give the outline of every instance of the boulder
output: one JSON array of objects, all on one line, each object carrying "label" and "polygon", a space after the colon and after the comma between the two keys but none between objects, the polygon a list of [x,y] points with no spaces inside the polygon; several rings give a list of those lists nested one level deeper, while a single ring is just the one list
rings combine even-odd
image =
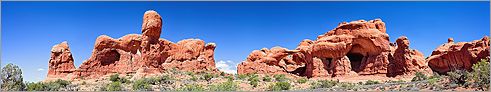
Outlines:
[{"label": "boulder", "polygon": [[427,60],[428,60],[428,64],[434,72],[435,71],[439,73],[444,73],[448,72],[452,70],[470,70],[472,69],[472,65],[476,63],[482,59],[488,59],[489,61],[490,51],[490,43],[489,38],[490,37],[486,36],[479,40],[475,40],[471,42],[462,42],[454,43],[453,38],[449,38],[448,41],[434,50],[431,55]]}]

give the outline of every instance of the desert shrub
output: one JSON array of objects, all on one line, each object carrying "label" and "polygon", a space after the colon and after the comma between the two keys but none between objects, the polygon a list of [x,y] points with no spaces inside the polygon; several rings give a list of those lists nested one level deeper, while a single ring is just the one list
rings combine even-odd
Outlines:
[{"label": "desert shrub", "polygon": [[389,83],[403,83],[407,81],[402,80],[392,81],[394,80],[390,80],[386,82]]},{"label": "desert shrub", "polygon": [[210,86],[210,91],[236,91],[239,86],[237,85],[239,84],[234,83],[233,80],[229,80],[226,82]]},{"label": "desert shrub", "polygon": [[186,85],[183,87],[177,89],[177,91],[204,91],[204,89],[201,85],[193,84],[189,84],[191,85]]},{"label": "desert shrub", "polygon": [[224,78],[228,79],[226,80],[229,81],[233,81],[234,79],[234,77],[232,76],[225,76]]},{"label": "desert shrub", "polygon": [[338,81],[326,80],[320,80],[316,82],[313,82],[310,84],[312,89],[323,88],[330,88],[338,84],[339,82]]},{"label": "desert shrub", "polygon": [[263,77],[263,81],[270,82],[271,80],[271,79],[269,75],[266,75]]},{"label": "desert shrub", "polygon": [[199,80],[198,79],[196,76],[192,75],[190,79],[190,80],[195,81]]},{"label": "desert shrub", "polygon": [[242,80],[248,77],[246,76],[248,75],[243,74],[239,74],[237,75],[238,79]]},{"label": "desert shrub", "polygon": [[11,63],[10,63],[6,65],[6,66],[2,68],[0,76],[1,76],[1,89],[5,91],[22,91],[24,90],[26,85],[24,84],[23,80],[22,71],[18,66]]},{"label": "desert shrub", "polygon": [[117,81],[116,82],[112,82],[105,87],[107,89],[104,91],[122,91],[122,89],[121,82]]},{"label": "desert shrub", "polygon": [[209,81],[213,78],[215,77],[215,75],[210,73],[207,73],[203,75],[203,79]]},{"label": "desert shrub", "polygon": [[129,80],[123,77],[119,77],[119,74],[114,74],[110,76],[109,80],[113,82],[115,82],[128,83],[129,81]]},{"label": "desert shrub", "polygon": [[258,75],[254,74],[250,75],[250,76],[248,80],[250,85],[254,86],[252,87],[257,87],[260,80],[259,79]]},{"label": "desert shrub", "polygon": [[185,74],[188,75],[194,75],[194,72],[192,72],[186,71]]},{"label": "desert shrub", "polygon": [[68,85],[72,83],[69,81],[58,79],[55,81],[49,82],[44,84],[45,86],[45,91],[57,91],[61,88],[66,88],[67,86]]},{"label": "desert shrub", "polygon": [[307,82],[309,80],[306,78],[301,78],[297,80],[297,83],[301,83],[302,84]]},{"label": "desert shrub", "polygon": [[72,83],[69,81],[58,79],[58,80],[45,83],[40,82],[34,83],[35,82],[31,83],[27,83],[27,85],[26,89],[29,91],[58,91],[62,88],[67,88],[68,85]]},{"label": "desert shrub", "polygon": [[490,67],[489,63],[487,59],[481,59],[481,61],[477,63],[472,66],[473,72],[471,72],[471,79],[475,81],[476,82],[474,82],[477,87],[482,90],[488,90],[488,89],[490,86],[490,79],[489,81],[490,72],[489,67]]},{"label": "desert shrub", "polygon": [[87,84],[86,81],[84,81],[80,84],[82,85],[86,85]]},{"label": "desert shrub", "polygon": [[114,74],[110,76],[109,80],[113,82],[119,81],[119,74]]},{"label": "desert shrub", "polygon": [[456,84],[463,85],[468,83],[466,83],[467,77],[469,77],[469,72],[468,72],[464,70],[455,70],[447,73],[449,78],[451,82]]},{"label": "desert shrub", "polygon": [[285,90],[289,90],[291,88],[291,84],[288,82],[284,81],[282,82],[276,82],[268,87],[268,90],[271,91],[276,91]]},{"label": "desert shrub", "polygon": [[438,83],[439,79],[440,78],[430,78],[429,80],[428,78],[428,83],[431,85],[435,85],[437,81]]},{"label": "desert shrub", "polygon": [[287,77],[283,74],[279,74],[272,76],[274,77],[276,81],[281,81],[279,82],[283,81],[286,81],[290,79],[286,78]]},{"label": "desert shrub", "polygon": [[26,86],[26,90],[29,91],[45,91],[45,85],[43,83],[39,82],[35,83],[37,82],[30,82],[32,83],[27,83]]},{"label": "desert shrub", "polygon": [[225,76],[226,75],[225,72],[221,71],[220,74],[220,76]]},{"label": "desert shrub", "polygon": [[143,79],[139,79],[134,82],[132,88],[134,89],[132,90],[139,91],[149,91],[151,88],[151,84],[153,84],[157,81],[153,78],[141,78]]},{"label": "desert shrub", "polygon": [[416,72],[415,77],[413,77],[411,81],[421,81],[426,80],[429,78],[421,72]]},{"label": "desert shrub", "polygon": [[367,81],[366,81],[365,85],[369,85],[378,84],[381,82],[377,81],[369,80]]},{"label": "desert shrub", "polygon": [[168,75],[161,75],[163,76],[159,76],[154,78],[157,85],[158,84],[168,84],[172,83],[172,80],[175,80]]},{"label": "desert shrub", "polygon": [[354,89],[356,86],[356,84],[352,83],[342,82],[338,84],[341,85],[339,86],[345,89]]}]

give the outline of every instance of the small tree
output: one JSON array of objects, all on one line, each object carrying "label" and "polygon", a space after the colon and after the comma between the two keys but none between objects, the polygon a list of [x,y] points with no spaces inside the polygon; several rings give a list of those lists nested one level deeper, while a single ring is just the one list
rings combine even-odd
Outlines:
[{"label": "small tree", "polygon": [[426,80],[429,78],[421,72],[416,72],[415,77],[413,77],[411,81],[421,81]]},{"label": "small tree", "polygon": [[117,81],[115,82],[113,82],[107,85],[106,90],[107,91],[122,91],[122,89],[121,82]]},{"label": "small tree", "polygon": [[469,76],[469,72],[468,72],[465,70],[455,70],[447,73],[451,82],[454,83],[461,85],[467,84],[466,81],[467,80]]},{"label": "small tree", "polygon": [[22,72],[22,71],[18,66],[11,63],[10,63],[6,65],[6,66],[2,68],[1,73],[1,82],[2,80],[1,86],[2,90],[7,91],[23,91],[25,89],[25,85],[23,81]]},{"label": "small tree", "polygon": [[475,81],[476,85],[482,90],[488,90],[488,89],[490,86],[490,79],[489,81],[490,72],[489,67],[490,67],[489,63],[487,59],[481,59],[481,61],[477,63],[472,66],[473,72],[471,73],[472,78],[471,79]]}]

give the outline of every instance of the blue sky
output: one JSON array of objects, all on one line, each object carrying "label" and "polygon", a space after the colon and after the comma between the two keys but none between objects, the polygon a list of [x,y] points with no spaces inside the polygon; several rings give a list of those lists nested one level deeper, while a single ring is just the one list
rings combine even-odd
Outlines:
[{"label": "blue sky", "polygon": [[190,38],[198,38],[208,42],[213,42],[217,44],[215,52],[215,60],[221,67],[234,70],[236,64],[244,60],[251,51],[258,49],[279,46],[294,49],[302,39],[314,39],[318,36],[334,28],[341,22],[363,19],[368,20],[380,18],[386,23],[387,31],[390,37],[390,41],[394,42],[396,38],[403,35],[408,37],[411,43],[410,48],[419,50],[427,56],[438,46],[446,42],[448,37],[452,37],[457,41],[470,41],[479,39],[489,34],[490,26],[490,11],[489,2],[2,2],[1,11],[1,48],[2,52],[1,61],[3,66],[7,63],[13,63],[21,67],[26,81],[38,81],[44,79],[46,76],[51,46],[67,40],[75,60],[75,66],[78,67],[82,62],[90,57],[96,38],[100,35],[106,35],[116,38],[132,33],[140,34],[143,13],[147,10],[155,10],[163,17],[164,25],[161,37],[174,42]]}]

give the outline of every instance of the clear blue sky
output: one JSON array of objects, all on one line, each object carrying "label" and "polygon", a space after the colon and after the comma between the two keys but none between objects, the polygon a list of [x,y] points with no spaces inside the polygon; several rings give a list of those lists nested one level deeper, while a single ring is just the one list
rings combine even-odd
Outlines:
[{"label": "clear blue sky", "polygon": [[448,37],[452,37],[457,41],[470,41],[479,39],[489,34],[490,26],[490,17],[489,2],[2,2],[1,11],[2,18],[1,23],[1,51],[1,61],[3,66],[7,63],[13,63],[21,67],[26,81],[38,81],[45,78],[47,70],[51,46],[67,40],[75,60],[75,66],[78,67],[82,62],[90,57],[96,38],[104,34],[116,38],[132,33],[140,34],[143,13],[147,10],[155,10],[163,17],[164,25],[161,37],[174,42],[189,38],[198,38],[208,42],[213,42],[217,44],[215,55],[216,62],[225,61],[234,70],[235,64],[244,60],[251,51],[265,47],[269,48],[279,46],[294,49],[302,39],[314,39],[318,36],[334,28],[341,22],[363,19],[368,20],[380,18],[386,23],[387,31],[393,43],[397,37],[404,35],[408,37],[411,43],[409,47],[419,50],[427,56],[438,46],[446,42]]}]

